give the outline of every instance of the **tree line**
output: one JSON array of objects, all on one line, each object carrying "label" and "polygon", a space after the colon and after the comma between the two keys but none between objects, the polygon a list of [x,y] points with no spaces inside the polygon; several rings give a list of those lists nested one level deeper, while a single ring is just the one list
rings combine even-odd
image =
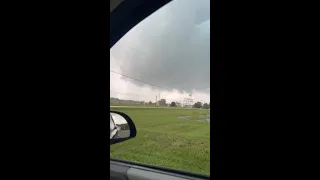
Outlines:
[{"label": "tree line", "polygon": [[[162,99],[158,101],[158,102],[160,106],[164,106],[177,107],[178,105],[178,103],[176,102],[172,102],[169,104],[167,104],[165,99]],[[193,106],[193,108],[197,108],[210,109],[210,103],[206,103],[202,104],[202,102],[196,102]],[[152,104],[151,100],[149,103],[150,104]]]},{"label": "tree line", "polygon": [[202,102],[196,102],[193,106],[193,108],[197,108],[210,109],[210,102],[209,104],[207,103],[202,104]]}]

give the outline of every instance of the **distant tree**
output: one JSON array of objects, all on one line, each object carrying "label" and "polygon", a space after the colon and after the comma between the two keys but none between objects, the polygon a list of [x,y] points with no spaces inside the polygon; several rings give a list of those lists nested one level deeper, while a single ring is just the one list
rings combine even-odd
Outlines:
[{"label": "distant tree", "polygon": [[192,106],[195,108],[202,108],[202,103],[201,102],[197,102]]},{"label": "distant tree", "polygon": [[175,102],[171,102],[170,107],[176,107],[176,103]]},{"label": "distant tree", "polygon": [[162,99],[159,101],[159,105],[162,106],[166,106],[166,100],[165,99]]},{"label": "distant tree", "polygon": [[209,104],[205,103],[203,105],[203,109],[209,109]]},{"label": "distant tree", "polygon": [[151,105],[152,103],[150,100],[148,104]]}]

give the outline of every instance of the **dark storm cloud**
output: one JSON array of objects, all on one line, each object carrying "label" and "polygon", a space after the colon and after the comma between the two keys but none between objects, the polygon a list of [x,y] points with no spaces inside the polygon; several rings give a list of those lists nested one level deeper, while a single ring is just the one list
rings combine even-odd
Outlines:
[{"label": "dark storm cloud", "polygon": [[[166,87],[170,89],[184,90],[190,92],[194,89],[200,91],[206,91],[210,86],[210,8],[210,0],[180,0],[174,1],[158,11],[149,17],[133,29],[115,45],[111,52],[119,63],[122,73],[126,74],[131,76],[157,85]],[[136,82],[141,87],[142,83]]]}]

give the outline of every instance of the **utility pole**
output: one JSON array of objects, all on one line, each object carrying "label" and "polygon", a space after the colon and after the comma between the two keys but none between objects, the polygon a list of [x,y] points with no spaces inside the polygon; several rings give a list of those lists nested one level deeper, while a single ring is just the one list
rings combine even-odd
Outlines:
[{"label": "utility pole", "polygon": [[155,106],[156,108],[157,100],[157,94],[156,97]]}]

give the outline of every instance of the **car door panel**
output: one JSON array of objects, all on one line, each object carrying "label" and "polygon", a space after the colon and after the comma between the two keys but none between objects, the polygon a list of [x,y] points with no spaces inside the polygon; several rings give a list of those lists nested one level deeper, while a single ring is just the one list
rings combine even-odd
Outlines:
[{"label": "car door panel", "polygon": [[110,163],[110,179],[113,180],[113,179],[116,180],[128,180],[127,171],[128,171],[130,167],[129,166],[113,164]]},{"label": "car door panel", "polygon": [[193,173],[167,168],[154,166],[150,165],[146,165],[141,163],[132,162],[128,163],[126,161],[120,160],[110,160],[110,178],[113,180],[197,180],[210,179],[210,177],[209,176]]}]

